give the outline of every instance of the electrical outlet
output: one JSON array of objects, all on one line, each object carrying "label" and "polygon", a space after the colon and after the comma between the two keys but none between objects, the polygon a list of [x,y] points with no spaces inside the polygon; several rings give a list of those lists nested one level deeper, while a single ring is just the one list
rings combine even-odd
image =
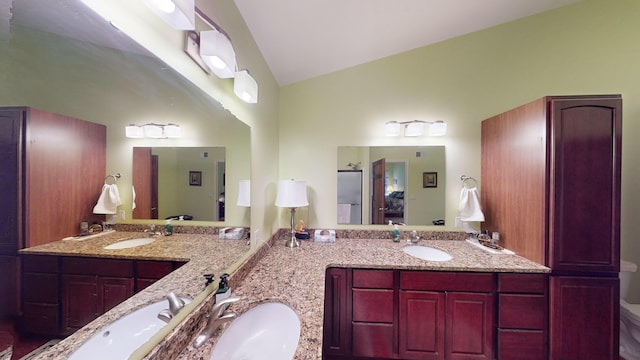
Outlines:
[{"label": "electrical outlet", "polygon": [[455,227],[459,228],[463,226],[462,223],[461,217],[456,217],[455,220]]},{"label": "electrical outlet", "polygon": [[119,210],[118,213],[118,218],[121,220],[125,220],[125,211],[123,210]]}]

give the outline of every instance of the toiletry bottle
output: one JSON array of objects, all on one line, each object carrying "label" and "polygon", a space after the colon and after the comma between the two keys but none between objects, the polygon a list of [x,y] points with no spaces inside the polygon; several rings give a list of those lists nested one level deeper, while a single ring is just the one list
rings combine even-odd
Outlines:
[{"label": "toiletry bottle", "polygon": [[398,225],[394,225],[394,228],[391,233],[392,241],[395,242],[399,242],[400,240],[401,234]]},{"label": "toiletry bottle", "polygon": [[173,226],[170,219],[167,219],[164,226],[164,234],[165,236],[169,236],[173,234]]},{"label": "toiletry bottle", "polygon": [[231,289],[228,283],[228,280],[229,274],[225,273],[220,276],[220,278],[219,285],[217,290],[216,291],[215,295],[216,299],[216,303],[218,303],[223,300],[230,297],[231,295]]}]

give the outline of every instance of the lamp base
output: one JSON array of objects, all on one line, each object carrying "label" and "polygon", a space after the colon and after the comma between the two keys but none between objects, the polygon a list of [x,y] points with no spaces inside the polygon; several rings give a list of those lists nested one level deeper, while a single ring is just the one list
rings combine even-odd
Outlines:
[{"label": "lamp base", "polygon": [[291,248],[299,247],[300,245],[299,241],[294,236],[294,237],[293,237],[285,242],[285,246]]},{"label": "lamp base", "polygon": [[294,226],[295,222],[295,213],[296,209],[294,208],[290,208],[291,212],[291,220],[290,225],[291,237],[290,239],[286,241],[285,246],[292,248],[299,247],[300,243],[299,242],[295,236],[295,230]]}]

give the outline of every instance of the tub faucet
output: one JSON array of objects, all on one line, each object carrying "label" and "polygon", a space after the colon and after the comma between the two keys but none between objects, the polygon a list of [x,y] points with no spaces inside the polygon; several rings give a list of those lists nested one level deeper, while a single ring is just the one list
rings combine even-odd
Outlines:
[{"label": "tub faucet", "polygon": [[181,309],[185,306],[185,302],[181,299],[176,296],[173,292],[167,294],[166,298],[169,303],[169,309],[165,309],[159,312],[157,316],[160,320],[168,323],[174,316],[178,314]]},{"label": "tub faucet", "polygon": [[201,347],[207,340],[211,338],[221,325],[232,320],[236,317],[236,314],[225,312],[229,305],[240,300],[240,297],[230,297],[215,304],[209,317],[206,326],[193,342],[193,346],[197,348]]}]

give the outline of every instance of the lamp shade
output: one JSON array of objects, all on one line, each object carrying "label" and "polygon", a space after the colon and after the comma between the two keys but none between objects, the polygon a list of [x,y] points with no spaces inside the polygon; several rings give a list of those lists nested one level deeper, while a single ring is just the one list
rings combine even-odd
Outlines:
[{"label": "lamp shade", "polygon": [[239,183],[239,191],[238,195],[237,206],[248,207],[250,207],[250,180],[240,180]]},{"label": "lamp shade", "polygon": [[233,78],[236,70],[236,61],[235,52],[229,38],[224,34],[217,30],[213,29],[208,31],[200,31],[200,55],[202,59],[215,75],[221,78]]},{"label": "lamp shade", "polygon": [[309,205],[307,197],[306,181],[294,180],[278,180],[277,195],[275,205],[278,207],[295,208]]},{"label": "lamp shade", "polygon": [[258,99],[258,86],[255,80],[249,73],[247,70],[241,70],[235,73],[234,82],[234,92],[239,98],[248,103],[257,103]]},{"label": "lamp shade", "polygon": [[135,125],[132,124],[125,127],[125,134],[127,138],[143,138],[144,136],[144,132],[142,127]]},{"label": "lamp shade", "polygon": [[424,122],[415,120],[417,121],[415,121],[409,122],[406,126],[404,135],[407,137],[411,137],[420,136],[423,134],[424,128]]},{"label": "lamp shade", "polygon": [[195,5],[194,0],[144,0],[145,3],[154,13],[160,17],[173,28],[179,30],[195,30]]},{"label": "lamp shade", "polygon": [[143,127],[145,137],[152,138],[162,138],[164,137],[163,130],[162,126],[155,124],[144,124]]},{"label": "lamp shade", "polygon": [[179,125],[170,123],[168,125],[164,125],[163,127],[164,135],[168,138],[179,138],[181,135],[181,130]]},{"label": "lamp shade", "polygon": [[390,121],[385,124],[385,135],[388,136],[399,136],[401,131],[401,124],[395,121]]},{"label": "lamp shade", "polygon": [[446,135],[447,125],[445,122],[441,121],[437,121],[433,123],[432,123],[429,128],[429,135],[432,136],[442,136]]}]

